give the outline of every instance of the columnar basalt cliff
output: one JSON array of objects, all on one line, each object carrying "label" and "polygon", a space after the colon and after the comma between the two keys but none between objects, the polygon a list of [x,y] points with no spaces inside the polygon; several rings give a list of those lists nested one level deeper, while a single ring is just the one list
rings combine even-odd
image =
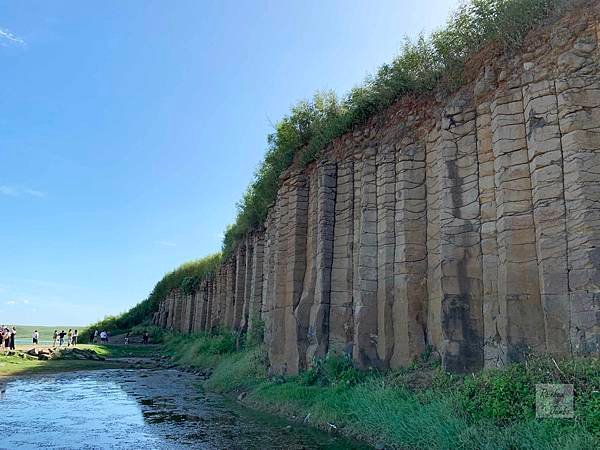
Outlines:
[{"label": "columnar basalt cliff", "polygon": [[320,159],[305,168],[294,167],[287,172],[263,228],[248,235],[212,279],[205,280],[195,294],[172,291],[155,315],[155,324],[187,333],[228,327],[243,333],[264,323],[264,339],[273,372],[296,373],[327,352],[349,353],[359,367],[399,367],[410,363],[429,347],[440,353],[445,369],[462,373],[522,359],[530,352],[547,352],[559,355],[600,352],[600,5],[565,16],[550,26],[531,32],[519,54],[503,54],[489,47],[467,66],[467,83],[454,93],[404,98],[384,113],[325,149]]}]

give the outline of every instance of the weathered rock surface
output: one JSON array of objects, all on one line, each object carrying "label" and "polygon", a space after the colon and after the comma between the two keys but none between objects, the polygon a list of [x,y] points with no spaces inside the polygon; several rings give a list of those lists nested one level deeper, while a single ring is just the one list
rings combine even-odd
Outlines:
[{"label": "weathered rock surface", "polygon": [[555,354],[600,353],[600,6],[594,1],[593,7],[566,13],[562,19],[530,34],[520,54],[505,55],[498,51],[484,62],[470,64],[471,79],[454,94],[404,99],[362,127],[336,140],[315,163],[304,169],[293,168],[287,173],[263,228],[247,236],[230,259],[191,296],[174,290],[161,304],[155,316],[155,324],[184,332],[205,331],[226,327],[243,332],[264,323],[265,342],[273,372],[295,373],[329,352],[351,354],[358,366],[397,367],[410,363],[429,346],[440,354],[446,370],[463,372],[502,365],[538,351]]},{"label": "weathered rock surface", "polygon": [[22,358],[44,360],[52,359],[69,360],[88,360],[103,361],[106,359],[98,355],[95,351],[88,349],[81,349],[74,347],[68,348],[55,348],[41,349],[35,348],[25,351],[20,351],[20,350],[13,352],[7,356],[12,356],[17,355]]}]

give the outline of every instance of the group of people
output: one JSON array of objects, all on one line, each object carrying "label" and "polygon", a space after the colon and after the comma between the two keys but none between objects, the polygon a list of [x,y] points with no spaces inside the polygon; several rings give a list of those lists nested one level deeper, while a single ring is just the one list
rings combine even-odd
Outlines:
[{"label": "group of people", "polygon": [[[142,342],[144,345],[149,344],[149,338],[150,340],[149,333],[146,331],[144,331],[142,335]],[[129,343],[130,336],[130,332],[128,332],[125,337],[124,340],[125,345],[128,345]]]},{"label": "group of people", "polygon": [[[100,331],[96,329],[97,330],[91,330],[89,338],[90,343],[98,343],[98,338],[101,344],[109,344],[110,332],[105,330]],[[150,338],[148,331],[144,331],[142,335],[142,344],[149,344]],[[124,344],[128,346],[130,339],[130,332],[127,332],[124,338]]]},{"label": "group of people", "polygon": [[[66,345],[69,346],[76,346],[78,342],[78,330],[69,329],[66,333],[64,329],[59,332],[56,328],[52,335],[53,343],[53,347]],[[16,326],[11,327],[3,325],[0,328],[0,347],[7,351],[15,350]],[[90,335],[90,343],[96,343],[109,344],[110,331],[91,330]],[[40,337],[37,329],[32,332],[32,343],[38,346]],[[150,339],[148,331],[144,331],[142,335],[142,340],[143,344],[149,344]],[[128,332],[124,339],[125,345],[129,344],[130,333]]]},{"label": "group of people", "polygon": [[[63,329],[60,333],[56,330],[54,330],[53,335],[53,347],[57,347],[57,341],[59,346],[63,346],[65,342],[65,336],[67,337],[66,342],[67,346],[76,346],[78,338],[78,330],[76,329],[74,330],[70,329],[66,333]],[[34,344],[35,342],[35,335],[34,338]],[[37,333],[37,331],[33,334]]]},{"label": "group of people", "polygon": [[100,339],[100,343],[104,344],[108,344],[109,340],[110,332],[104,330],[100,331],[96,329],[96,330],[91,330],[89,339],[90,343],[97,343],[99,338]]},{"label": "group of people", "polygon": [[8,326],[2,325],[0,328],[0,336],[1,338],[0,347],[2,347],[6,350],[15,350],[16,327],[9,328]]}]

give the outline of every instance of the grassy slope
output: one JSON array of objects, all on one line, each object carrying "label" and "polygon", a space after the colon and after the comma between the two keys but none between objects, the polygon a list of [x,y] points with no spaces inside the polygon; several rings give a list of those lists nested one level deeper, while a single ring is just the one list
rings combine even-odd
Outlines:
[{"label": "grassy slope", "polygon": [[[582,359],[560,362],[558,371],[551,359],[539,359],[512,366],[502,371],[488,371],[469,377],[460,377],[444,374],[438,366],[432,363],[386,374],[361,374],[343,362],[332,359],[322,364],[318,372],[311,371],[294,378],[268,377],[263,351],[257,347],[235,353],[234,346],[228,348],[222,337],[193,336],[167,339],[166,350],[178,364],[199,367],[214,367],[214,373],[206,383],[206,389],[227,394],[247,393],[245,404],[265,411],[303,419],[312,425],[327,429],[333,424],[341,433],[373,443],[383,443],[394,448],[421,448],[508,449],[515,448],[548,449],[552,448],[575,449],[596,448],[600,438],[600,360]],[[558,382],[575,384],[576,419],[535,419],[535,383]]]}]

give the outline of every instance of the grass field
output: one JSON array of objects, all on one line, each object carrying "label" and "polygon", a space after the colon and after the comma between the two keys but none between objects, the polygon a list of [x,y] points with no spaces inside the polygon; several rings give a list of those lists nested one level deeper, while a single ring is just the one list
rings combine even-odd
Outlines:
[{"label": "grass field", "polygon": [[[38,330],[40,334],[40,341],[43,343],[47,343],[52,341],[52,335],[54,330],[58,330],[59,332],[64,329],[66,333],[70,329],[76,329],[80,330],[84,327],[70,326],[46,326],[24,325],[15,325],[17,332],[16,338],[18,343],[31,342],[31,337],[34,330]],[[12,327],[12,323],[7,326]]]},{"label": "grass field", "polygon": [[[155,345],[132,345],[128,346],[120,345],[88,345],[84,344],[77,347],[81,349],[87,349],[95,351],[98,355],[109,359],[105,361],[83,360],[33,360],[21,358],[17,356],[6,356],[0,352],[0,378],[21,375],[28,375],[40,373],[51,373],[69,371],[106,369],[129,367],[132,363],[125,360],[110,360],[110,358],[148,358],[160,355],[160,347]],[[17,350],[28,350],[32,345],[17,345]]]}]

